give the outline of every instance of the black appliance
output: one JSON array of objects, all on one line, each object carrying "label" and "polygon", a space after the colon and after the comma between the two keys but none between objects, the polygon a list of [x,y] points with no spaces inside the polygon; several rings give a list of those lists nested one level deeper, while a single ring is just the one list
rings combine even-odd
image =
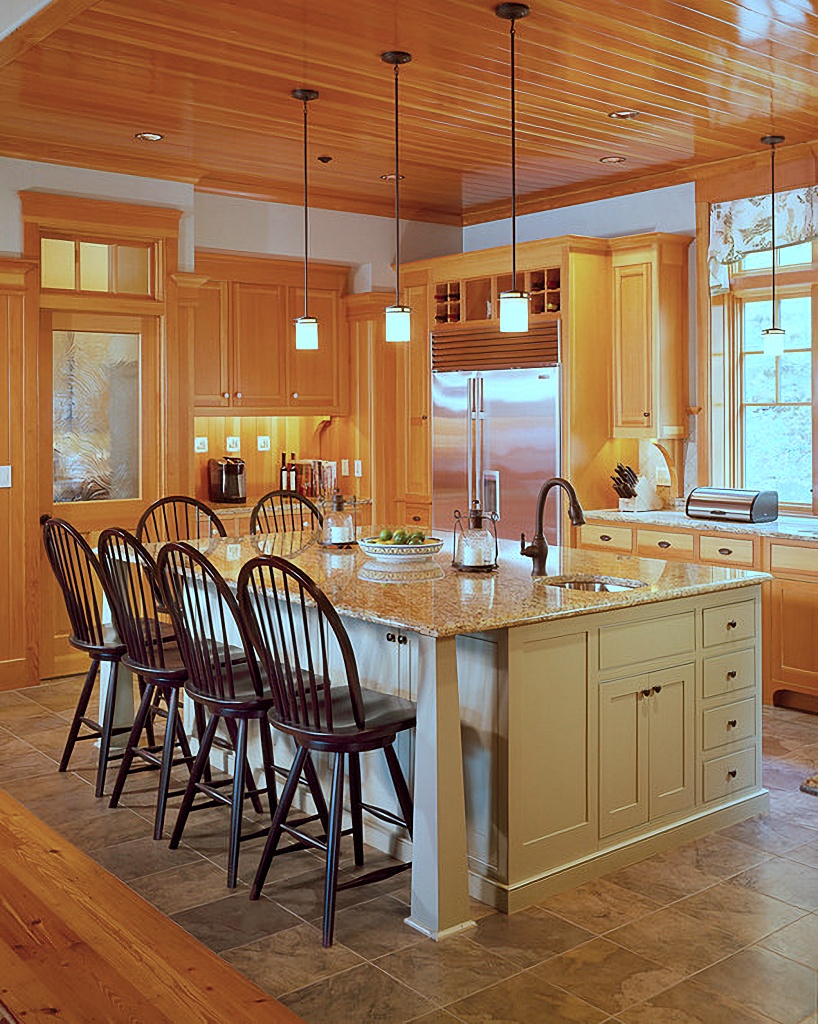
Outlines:
[{"label": "black appliance", "polygon": [[211,502],[222,503],[242,503],[246,501],[246,485],[245,462],[241,458],[225,456],[221,459],[209,459],[209,495]]}]

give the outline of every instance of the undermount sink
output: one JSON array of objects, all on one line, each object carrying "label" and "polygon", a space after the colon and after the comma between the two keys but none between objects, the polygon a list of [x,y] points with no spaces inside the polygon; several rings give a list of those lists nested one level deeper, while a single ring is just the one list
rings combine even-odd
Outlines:
[{"label": "undermount sink", "polygon": [[541,577],[537,580],[546,585],[566,589],[590,592],[622,592],[647,586],[643,581],[603,576],[581,575],[567,575],[555,577]]}]

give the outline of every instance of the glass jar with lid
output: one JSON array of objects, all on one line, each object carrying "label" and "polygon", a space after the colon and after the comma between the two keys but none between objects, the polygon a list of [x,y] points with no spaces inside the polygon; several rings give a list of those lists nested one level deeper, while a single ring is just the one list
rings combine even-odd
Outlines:
[{"label": "glass jar with lid", "polygon": [[331,509],[325,514],[322,528],[321,543],[326,546],[344,546],[352,544],[355,540],[355,527],[352,513],[345,508],[344,497],[337,488],[332,497]]},{"label": "glass jar with lid", "polygon": [[472,572],[489,572],[497,568],[498,544],[496,529],[497,515],[483,511],[479,501],[475,499],[466,517],[462,515],[459,510],[455,511],[453,567],[458,570]]}]

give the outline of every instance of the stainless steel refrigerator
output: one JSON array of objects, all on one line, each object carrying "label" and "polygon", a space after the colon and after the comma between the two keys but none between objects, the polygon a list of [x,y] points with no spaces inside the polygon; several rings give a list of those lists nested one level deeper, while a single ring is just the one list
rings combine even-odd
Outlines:
[{"label": "stainless steel refrigerator", "polygon": [[[477,497],[485,510],[499,513],[498,536],[519,541],[521,532],[533,536],[537,494],[544,481],[560,473],[560,369],[556,366],[532,369],[511,369],[467,372],[443,371],[433,373],[432,391],[433,409],[433,525],[436,530],[452,529],[454,509],[465,513]],[[558,500],[550,500],[546,507],[546,537],[549,543],[558,543]]]}]

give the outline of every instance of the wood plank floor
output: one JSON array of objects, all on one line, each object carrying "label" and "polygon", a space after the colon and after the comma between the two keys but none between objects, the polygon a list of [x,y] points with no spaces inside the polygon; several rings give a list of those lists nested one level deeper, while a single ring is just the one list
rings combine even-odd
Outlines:
[{"label": "wood plank floor", "polygon": [[147,1024],[270,1022],[274,1024],[295,1024],[301,1019],[239,973],[51,829],[4,792],[0,791],[0,862],[4,876],[0,920],[0,1000],[21,1021],[57,1020],[64,1024],[88,1024],[132,1021]]}]

